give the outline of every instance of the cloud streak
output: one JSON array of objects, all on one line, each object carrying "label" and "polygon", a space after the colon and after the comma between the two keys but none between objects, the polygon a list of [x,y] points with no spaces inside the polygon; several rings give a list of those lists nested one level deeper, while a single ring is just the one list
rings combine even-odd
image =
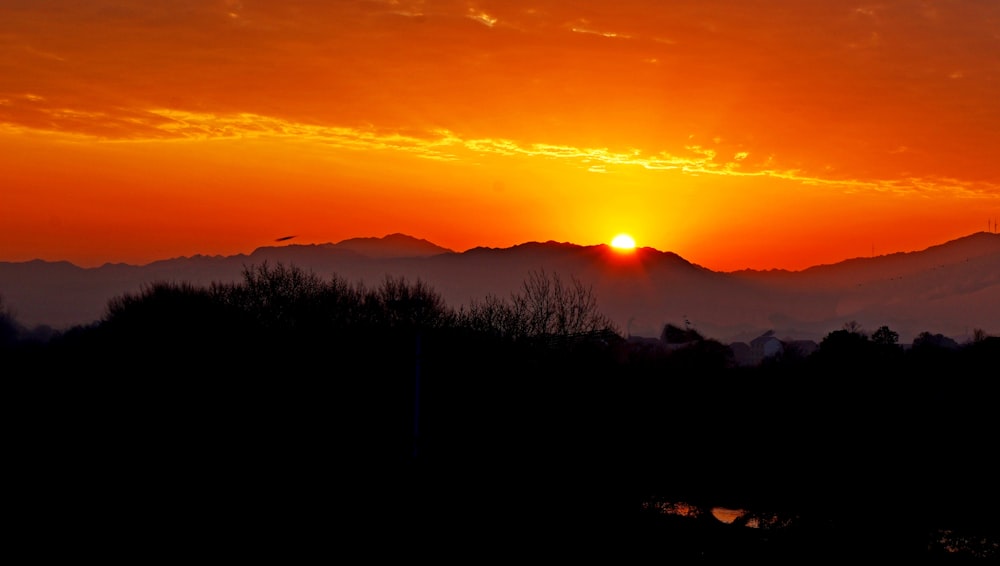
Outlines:
[{"label": "cloud streak", "polygon": [[757,164],[750,163],[751,152],[740,150],[722,156],[718,150],[693,144],[685,145],[682,151],[615,150],[607,148],[484,137],[464,137],[447,129],[401,131],[389,129],[348,127],[306,123],[246,112],[221,114],[162,108],[116,115],[107,112],[55,108],[38,110],[42,124],[0,123],[0,132],[7,135],[44,134],[59,136],[68,141],[115,143],[160,142],[193,142],[217,140],[269,140],[293,143],[313,143],[330,150],[347,151],[389,152],[442,162],[468,161],[480,157],[518,158],[528,160],[546,160],[569,165],[594,174],[609,175],[631,171],[672,172],[693,176],[746,177],[773,178],[853,193],[870,192],[924,196],[981,197],[998,195],[1000,188],[996,183],[948,178],[908,177],[893,179],[833,178],[810,174],[802,169],[773,167],[778,160],[772,155]]}]

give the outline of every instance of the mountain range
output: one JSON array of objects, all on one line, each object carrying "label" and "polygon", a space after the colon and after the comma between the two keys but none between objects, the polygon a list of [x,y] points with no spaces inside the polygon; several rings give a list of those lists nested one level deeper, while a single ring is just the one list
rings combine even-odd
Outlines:
[{"label": "mountain range", "polygon": [[64,261],[0,262],[0,294],[6,307],[22,325],[60,330],[99,321],[110,298],[126,293],[136,293],[155,281],[200,285],[241,280],[244,267],[264,263],[296,266],[326,278],[335,274],[351,282],[378,285],[387,275],[426,282],[454,309],[491,296],[506,297],[518,291],[532,272],[545,272],[568,281],[574,278],[595,292],[600,310],[617,324],[624,336],[658,336],[665,324],[691,326],[705,336],[724,342],[747,341],[769,330],[782,339],[818,340],[852,320],[870,332],[884,324],[898,333],[903,344],[925,331],[965,341],[978,329],[990,335],[1000,335],[1000,234],[979,232],[918,251],[852,259],[797,271],[775,270],[711,271],[673,253],[645,247],[624,253],[606,245],[585,246],[561,242],[529,242],[506,248],[477,247],[460,253],[402,233],[323,244],[285,244],[258,248],[248,255],[179,257],[142,265],[112,264],[85,269]]}]

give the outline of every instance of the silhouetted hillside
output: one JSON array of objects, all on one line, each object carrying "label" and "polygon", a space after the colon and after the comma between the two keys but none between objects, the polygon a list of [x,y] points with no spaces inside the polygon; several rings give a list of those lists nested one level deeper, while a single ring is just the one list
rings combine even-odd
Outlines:
[{"label": "silhouetted hillside", "polygon": [[[402,540],[417,558],[455,550],[455,539],[516,555],[539,550],[574,556],[605,550],[632,559],[648,552],[665,560],[746,559],[920,560],[943,557],[996,559],[999,528],[995,411],[998,396],[990,370],[1000,358],[1000,339],[983,335],[966,345],[926,332],[905,350],[888,329],[871,336],[852,324],[828,331],[813,355],[780,357],[754,367],[737,367],[725,346],[693,329],[665,324],[659,349],[621,336],[600,311],[590,286],[551,273],[535,271],[512,296],[481,299],[468,309],[453,309],[431,285],[399,277],[363,284],[275,263],[244,268],[239,280],[208,285],[162,282],[110,299],[100,324],[73,329],[44,343],[0,342],[6,390],[14,406],[13,482],[31,498],[17,514],[27,524],[47,524],[51,507],[69,510],[58,520],[85,521],[98,509],[116,535],[140,541],[152,529],[173,529],[181,516],[184,529],[257,538],[327,528],[317,514],[338,525],[347,547]],[[666,254],[664,275],[647,270],[652,279],[711,283],[721,277]],[[576,254],[602,259],[606,249],[528,245],[538,256]],[[647,251],[621,270],[655,262],[661,252]],[[713,517],[716,508],[732,509],[732,525]]]},{"label": "silhouetted hillside", "polygon": [[150,281],[187,282],[198,285],[216,281],[236,281],[244,266],[266,262],[298,266],[322,276],[339,275],[351,281],[379,282],[387,275],[418,278],[434,286],[455,308],[488,295],[509,296],[533,270],[573,276],[594,288],[603,311],[630,335],[656,336],[664,324],[688,321],[703,334],[725,342],[748,341],[770,329],[782,338],[819,340],[828,331],[851,319],[870,329],[889,324],[907,343],[922,331],[939,332],[965,342],[977,328],[1000,334],[1000,235],[979,233],[918,252],[855,259],[796,272],[779,271],[719,273],[703,268],[675,254],[644,247],[626,255],[603,245],[587,246],[554,242],[530,242],[506,248],[475,248],[458,254],[425,241],[398,234],[380,238],[356,238],[335,244],[270,246],[257,249],[249,255],[179,258],[155,262],[144,266],[110,265],[84,270],[62,262],[0,263],[0,291],[25,325],[47,324],[58,329],[99,319],[107,299],[122,292],[136,292]]},{"label": "silhouetted hillside", "polygon": [[356,238],[346,239],[330,246],[334,248],[350,250],[372,258],[390,258],[427,257],[447,253],[455,253],[454,251],[437,245],[424,239],[418,239],[404,234],[397,233],[378,238]]}]

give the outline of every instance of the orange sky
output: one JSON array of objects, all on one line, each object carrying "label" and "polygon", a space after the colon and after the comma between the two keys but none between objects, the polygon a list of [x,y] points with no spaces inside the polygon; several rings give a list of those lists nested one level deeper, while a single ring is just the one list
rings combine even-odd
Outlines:
[{"label": "orange sky", "polygon": [[618,232],[715,270],[797,268],[859,256],[915,250],[985,229],[1000,211],[1000,2],[888,0],[875,3],[776,1],[468,1],[4,0],[0,13],[0,261],[68,260],[85,267],[110,262],[144,263],[174,256],[247,253],[284,235],[298,235],[291,243],[320,243],[402,232],[460,251],[476,246],[506,247],[527,241],[608,242]]}]

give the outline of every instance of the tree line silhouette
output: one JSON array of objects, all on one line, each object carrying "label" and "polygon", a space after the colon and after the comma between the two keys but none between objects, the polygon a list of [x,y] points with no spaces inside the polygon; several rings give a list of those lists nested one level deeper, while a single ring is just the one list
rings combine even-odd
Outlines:
[{"label": "tree line silhouette", "polygon": [[[631,342],[600,311],[593,291],[574,278],[534,271],[510,297],[489,296],[454,310],[425,282],[389,277],[372,286],[268,263],[245,267],[241,281],[200,286],[162,281],[111,299],[101,321],[34,340],[0,302],[0,347],[8,390],[26,421],[21,460],[25,477],[45,485],[44,499],[83,523],[95,507],[167,522],[179,514],[189,530],[225,528],[226,536],[317,534],[338,515],[337,537],[345,542],[389,538],[416,552],[447,549],[457,537],[495,548],[560,547],[607,544],[623,552],[653,552],[665,557],[757,556],[924,557],[944,552],[931,540],[942,532],[966,531],[979,538],[975,556],[997,556],[996,376],[1000,339],[980,333],[967,345],[925,331],[905,350],[887,325],[868,335],[854,322],[829,333],[810,356],[790,350],[755,367],[738,366],[728,347],[689,328],[665,324],[661,340],[668,348],[644,349]],[[703,509],[719,506],[751,510],[740,520],[773,528],[697,523],[697,528],[651,510],[650,501],[684,501]],[[123,520],[133,536],[154,536]]]}]

